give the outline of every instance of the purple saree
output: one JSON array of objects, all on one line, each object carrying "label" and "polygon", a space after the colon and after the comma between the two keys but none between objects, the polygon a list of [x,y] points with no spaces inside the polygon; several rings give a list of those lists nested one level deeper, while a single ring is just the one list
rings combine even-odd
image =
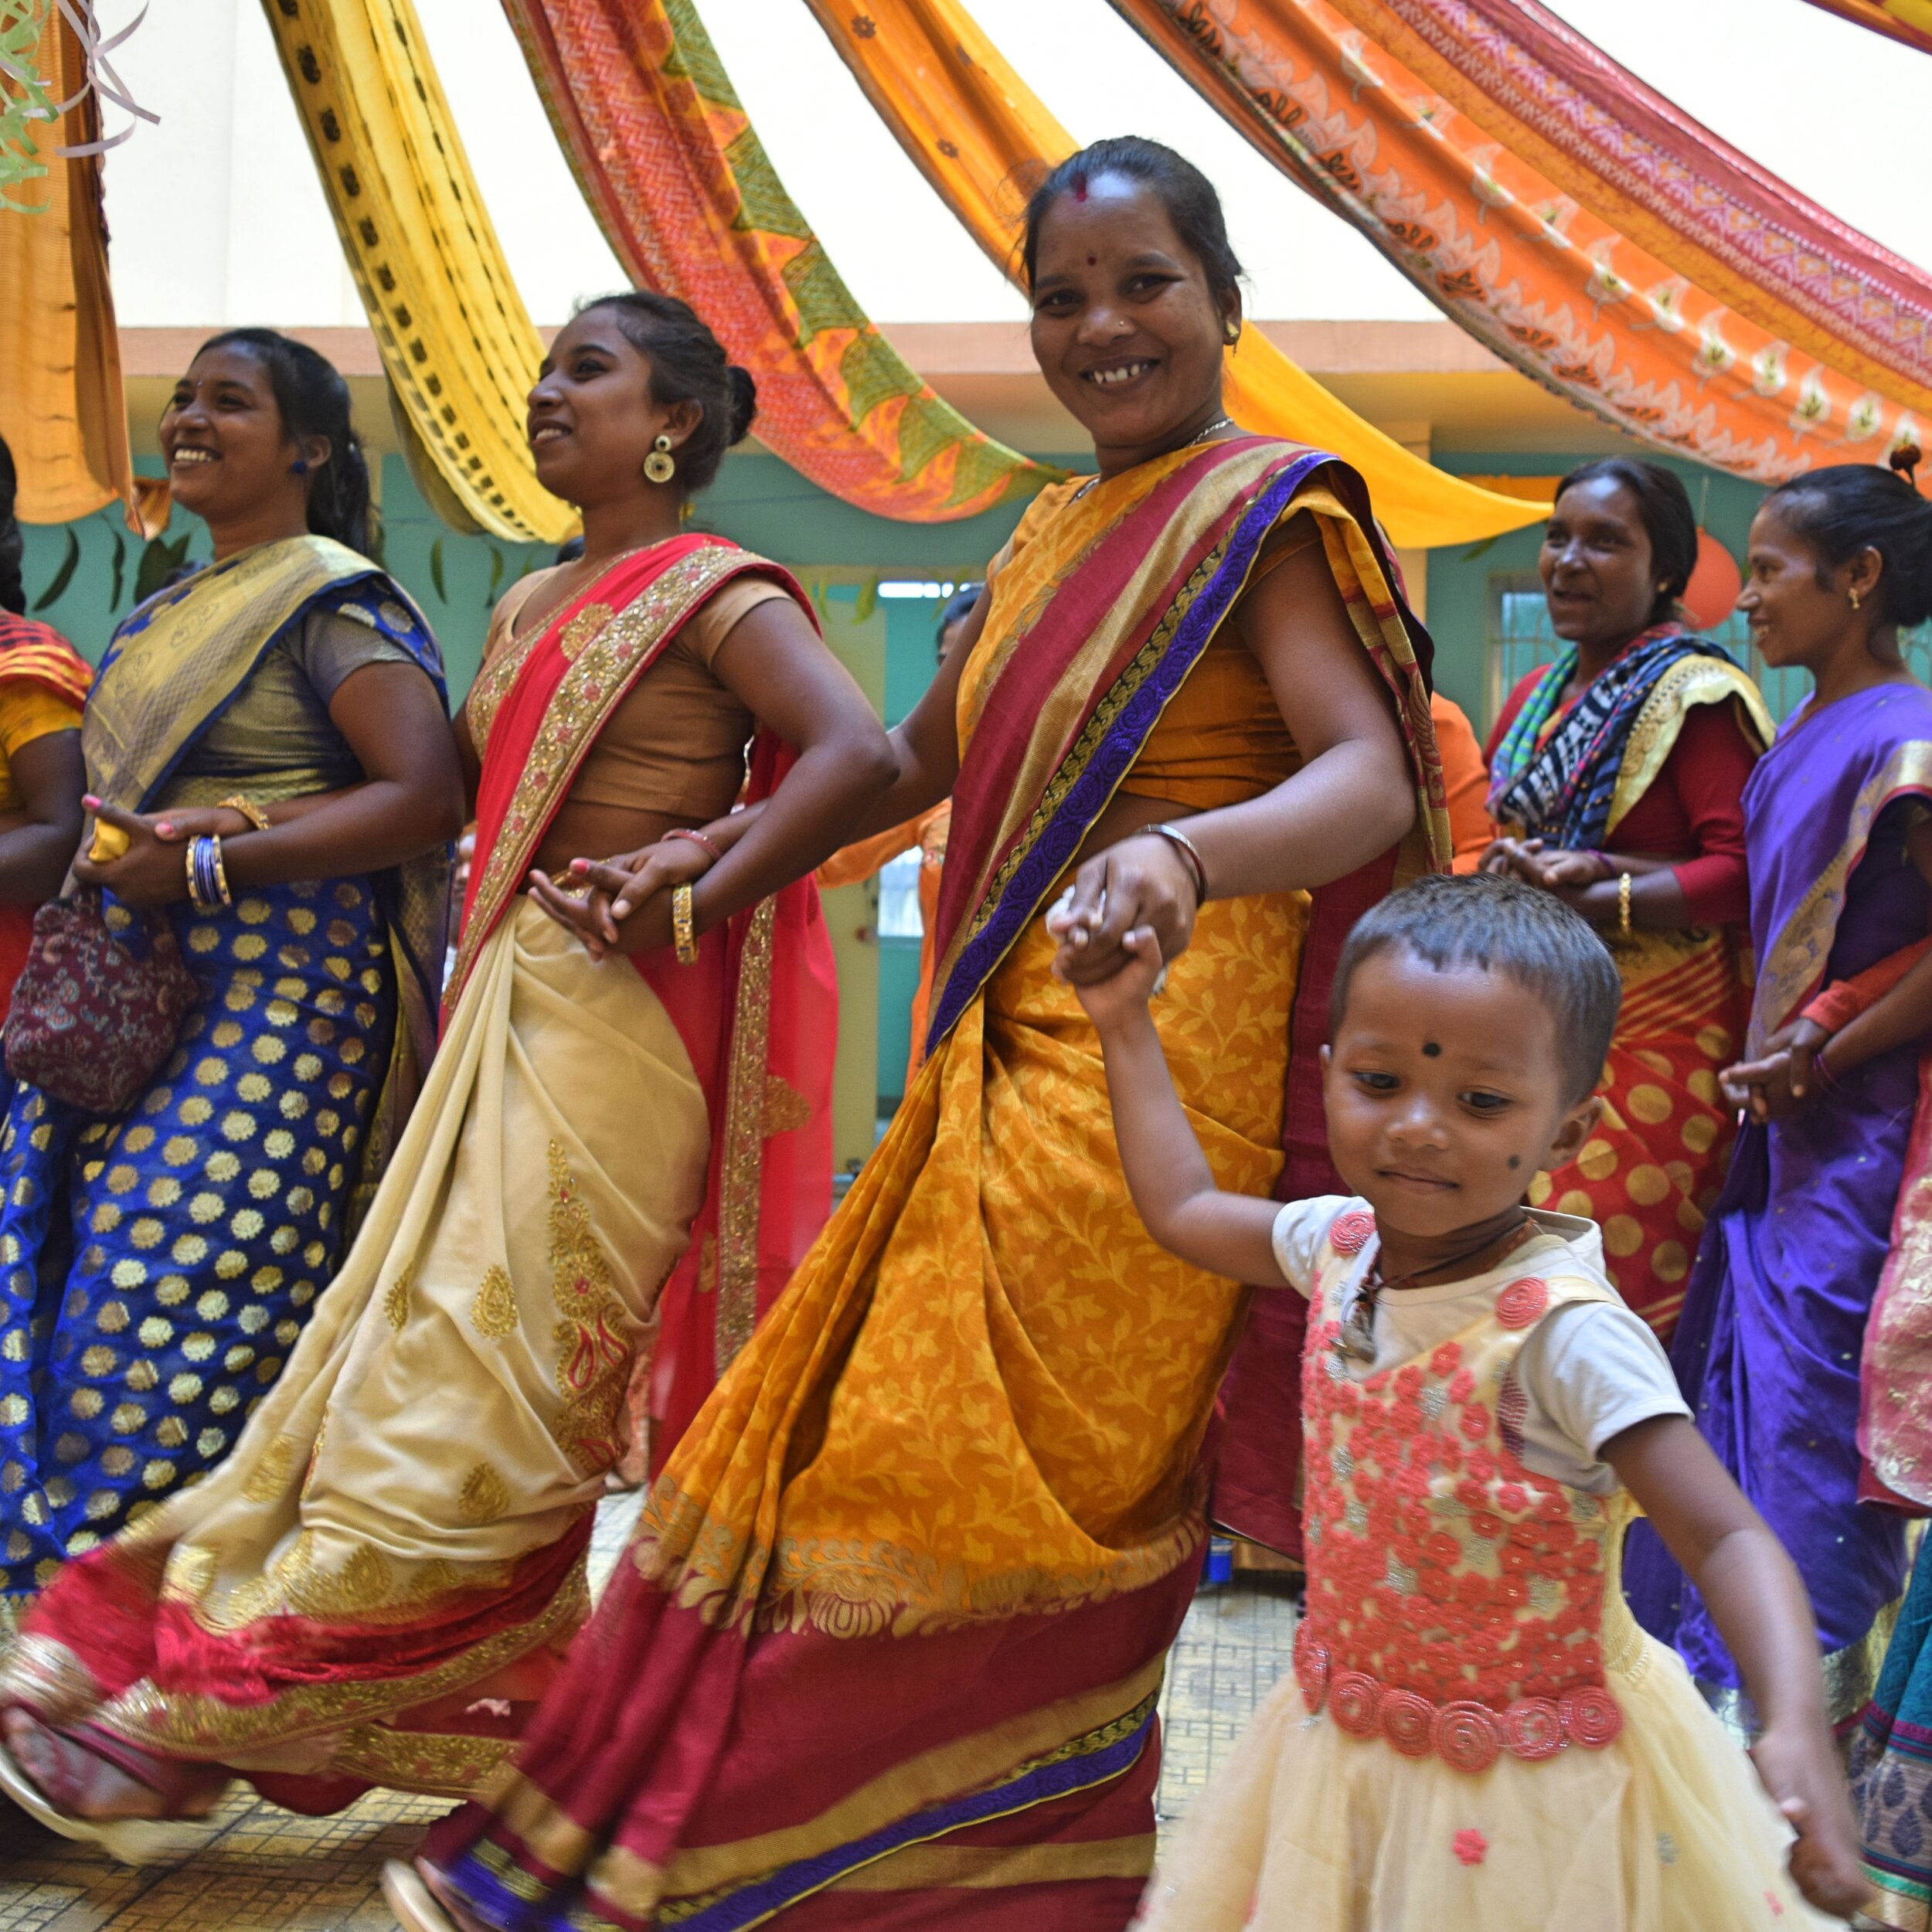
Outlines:
[{"label": "purple saree", "polygon": [[[1872,1058],[1825,1090],[1793,1120],[1740,1130],[1729,1176],[1700,1244],[1672,1357],[1702,1432],[1799,1566],[1818,1626],[1832,1720],[1855,1721],[1871,1696],[1904,1584],[1903,1521],[1896,1515],[1857,1505],[1860,1461],[1856,1439],[1862,1335],[1885,1259],[1917,1100],[1918,1047],[1914,1043]],[[1886,685],[1793,718],[1757,766],[1743,793],[1758,974],[1747,1053],[1755,1055],[1826,981],[1846,979],[1926,934],[1930,894],[1905,852],[1905,832],[1932,795],[1932,694],[1914,685]],[[1708,1698],[1740,1730],[1753,1727],[1737,1671],[1701,1600],[1642,1523],[1632,1532],[1625,1587],[1639,1621],[1679,1651]]]}]

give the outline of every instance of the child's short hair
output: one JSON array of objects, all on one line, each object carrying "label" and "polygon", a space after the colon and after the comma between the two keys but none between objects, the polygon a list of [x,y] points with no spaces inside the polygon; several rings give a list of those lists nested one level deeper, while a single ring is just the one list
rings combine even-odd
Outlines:
[{"label": "child's short hair", "polygon": [[1480,875],[1427,876],[1391,894],[1361,918],[1351,930],[1337,964],[1330,998],[1330,1032],[1339,1026],[1353,972],[1366,960],[1398,944],[1437,971],[1464,965],[1505,973],[1544,1004],[1556,1021],[1569,1104],[1587,1097],[1599,1080],[1619,1013],[1621,977],[1606,947],[1587,922],[1552,893],[1519,880]]}]

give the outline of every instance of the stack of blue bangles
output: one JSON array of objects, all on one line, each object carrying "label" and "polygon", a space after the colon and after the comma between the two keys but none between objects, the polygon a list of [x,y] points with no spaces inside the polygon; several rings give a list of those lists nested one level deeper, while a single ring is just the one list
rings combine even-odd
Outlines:
[{"label": "stack of blue bangles", "polygon": [[186,876],[190,899],[196,910],[206,912],[233,904],[232,894],[226,878],[219,835],[196,836],[189,840],[186,852]]}]

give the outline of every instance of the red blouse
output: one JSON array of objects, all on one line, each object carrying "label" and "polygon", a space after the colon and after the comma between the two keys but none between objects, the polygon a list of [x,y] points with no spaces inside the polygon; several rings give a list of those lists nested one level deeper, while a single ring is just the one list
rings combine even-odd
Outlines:
[{"label": "red blouse", "polygon": [[[1696,923],[1748,923],[1749,906],[1742,791],[1760,754],[1745,730],[1733,702],[1690,707],[1659,774],[1614,828],[1615,849],[1636,855],[1667,857],[1692,854],[1672,868]],[[1485,748],[1491,764],[1512,723],[1544,672],[1541,667],[1520,680],[1505,704]]]}]

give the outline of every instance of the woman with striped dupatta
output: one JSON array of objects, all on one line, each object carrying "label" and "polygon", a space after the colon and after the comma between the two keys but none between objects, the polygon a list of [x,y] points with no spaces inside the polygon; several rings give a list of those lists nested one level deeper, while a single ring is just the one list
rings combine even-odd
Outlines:
[{"label": "woman with striped dupatta", "polygon": [[1658,465],[1614,457],[1583,465],[1560,484],[1539,560],[1553,627],[1564,645],[1554,664],[1526,676],[1506,701],[1491,740],[1491,815],[1505,831],[1482,865],[1553,890],[1595,924],[1612,947],[1624,981],[1624,1002],[1605,1070],[1604,1121],[1573,1164],[1536,1182],[1531,1203],[1594,1219],[1602,1228],[1608,1272],[1624,1300],[1666,1338],[1675,1328],[1699,1238],[1722,1179],[1734,1128],[1716,1076],[1742,1038],[1746,1005],[1742,942],[1747,913],[1742,789],[1773,728],[1755,685],[1720,648],[1692,635],[1675,614],[1696,556],[1697,526],[1682,481]]},{"label": "woman with striped dupatta", "polygon": [[995,563],[971,631],[896,738],[902,775],[860,835],[954,794],[928,1055],[889,1131],[784,1295],[676,1449],[646,1501],[631,1549],[512,1769],[387,1878],[391,1902],[412,1927],[855,1928],[939,1925],[1093,1932],[1128,1923],[1151,1860],[1162,1661],[1195,1588],[1206,1532],[1203,1445],[1247,1291],[1163,1257],[1134,1216],[1114,1145],[1097,1037],[1053,966],[1057,931],[1081,933],[1083,971],[1111,973],[1129,927],[1152,924],[1172,965],[1159,1021],[1185,1100],[1224,1185],[1265,1193],[1311,1145],[1327,1173],[1318,1080],[1328,971],[1352,916],[1403,872],[1446,861],[1447,843],[1417,647],[1358,478],[1321,453],[1242,434],[1220,411],[1221,359],[1239,322],[1237,271],[1212,187],[1171,151],[1124,139],[1073,156],[1034,196],[1026,240],[1035,350],[1049,385],[1094,435],[1100,474],[1043,493]]},{"label": "woman with striped dupatta", "polygon": [[[8,1747],[0,1782],[52,1828],[135,1853],[242,1774],[271,1799],[309,1812],[339,1808],[372,1785],[461,1797],[501,1764],[588,1607],[585,1555],[607,1474],[626,1446],[624,1394],[672,1298],[679,1377],[704,1391],[794,1267],[828,1211],[833,978],[811,870],[892,775],[883,729],[817,633],[804,594],[783,570],[731,543],[682,529],[686,509],[751,418],[751,381],[682,301],[629,293],[590,304],[560,332],[529,399],[529,436],[539,478],[584,512],[584,558],[526,580],[502,605],[460,729],[478,827],[463,930],[430,1080],[358,1238],[276,1386],[223,1469],[117,1541],[71,1565],[32,1612],[0,1685]],[[662,894],[626,919],[583,921],[583,855],[708,842],[693,828],[730,809],[750,768],[750,791],[770,807],[699,888]]]}]

